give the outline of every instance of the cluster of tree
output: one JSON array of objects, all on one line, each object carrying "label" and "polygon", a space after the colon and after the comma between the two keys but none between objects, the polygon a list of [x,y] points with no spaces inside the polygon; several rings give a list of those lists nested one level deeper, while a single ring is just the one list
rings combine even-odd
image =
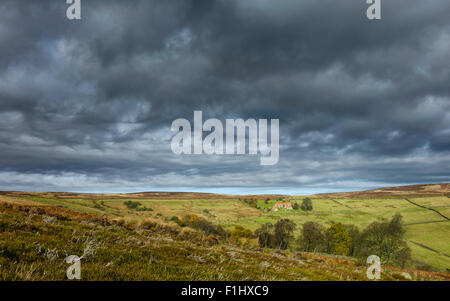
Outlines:
[{"label": "cluster of tree", "polygon": [[142,205],[140,202],[134,201],[128,200],[130,201],[125,201],[124,204],[127,208],[131,210],[144,211],[154,211],[152,210],[154,209],[143,206]]},{"label": "cluster of tree", "polygon": [[302,251],[311,252],[321,252],[340,255],[351,255],[350,250],[352,246],[352,240],[350,235],[345,226],[339,223],[334,223],[328,228],[326,228],[320,224],[315,222],[306,222],[302,228],[302,232],[298,240],[298,242]]},{"label": "cluster of tree", "polygon": [[402,215],[395,215],[390,221],[384,222],[374,222],[361,232],[358,228],[353,225],[343,225],[339,223],[334,223],[327,229],[318,223],[310,222],[303,224],[302,231],[298,241],[301,250],[309,252],[322,252],[330,254],[344,255],[364,258],[370,255],[375,255],[379,256],[382,262],[386,264],[396,265],[404,267],[411,257],[411,252],[403,238],[405,231],[402,225]]},{"label": "cluster of tree", "polygon": [[176,223],[182,227],[190,227],[199,230],[203,232],[207,235],[216,235],[227,239],[231,237],[234,241],[238,241],[242,238],[251,239],[255,237],[255,235],[251,230],[240,225],[236,225],[233,230],[229,231],[229,232],[222,228],[222,226],[213,224],[213,223],[199,216],[193,214],[191,215],[186,215],[181,220],[178,216],[174,216],[169,220]]},{"label": "cluster of tree", "polygon": [[284,250],[288,248],[290,244],[294,239],[293,233],[296,227],[295,223],[289,219],[281,219],[274,225],[270,223],[266,223],[260,228],[255,231],[255,233],[258,238],[258,242],[260,247],[275,248]]},{"label": "cluster of tree", "polygon": [[132,200],[128,201],[125,201],[124,204],[128,209],[136,209],[143,204],[140,204],[142,203],[135,201],[131,201]]},{"label": "cluster of tree", "polygon": [[170,219],[183,227],[187,226],[202,231],[207,235],[215,235],[236,240],[243,238],[250,239],[256,237],[261,248],[285,249],[294,248],[307,252],[318,252],[363,258],[373,255],[379,256],[383,264],[395,265],[404,267],[411,257],[411,252],[404,239],[405,231],[402,222],[402,216],[397,214],[390,221],[382,222],[374,222],[362,231],[354,225],[344,225],[340,223],[333,223],[327,228],[317,222],[307,222],[303,224],[300,235],[296,240],[293,233],[297,226],[291,219],[281,219],[276,224],[268,223],[264,224],[254,232],[237,224],[229,233],[219,225],[215,225],[203,218],[196,215],[188,215],[181,219],[175,216]]},{"label": "cluster of tree", "polygon": [[295,210],[297,210],[301,208],[304,211],[311,211],[313,208],[312,204],[312,200],[310,198],[306,198],[304,199],[303,200],[301,206],[296,202],[292,205],[292,208]]}]

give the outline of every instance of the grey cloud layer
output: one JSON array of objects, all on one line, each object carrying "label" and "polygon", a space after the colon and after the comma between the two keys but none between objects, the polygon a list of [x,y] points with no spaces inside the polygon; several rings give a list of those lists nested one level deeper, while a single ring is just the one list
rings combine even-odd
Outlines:
[{"label": "grey cloud layer", "polygon": [[[84,1],[82,22],[71,22],[65,19],[65,1],[5,1],[0,2],[0,144],[0,189],[105,191],[112,190],[192,189],[199,190],[229,187],[256,192],[271,186],[275,190],[298,191],[329,189],[357,189],[384,185],[449,181],[450,167],[450,4],[447,0],[416,1],[383,1],[383,21],[371,22],[365,18],[365,1],[300,0],[156,1]],[[177,118],[192,118],[193,110],[203,110],[205,118],[280,118],[281,138],[280,164],[269,168],[259,166],[257,157],[177,157],[170,152],[170,123]]]}]

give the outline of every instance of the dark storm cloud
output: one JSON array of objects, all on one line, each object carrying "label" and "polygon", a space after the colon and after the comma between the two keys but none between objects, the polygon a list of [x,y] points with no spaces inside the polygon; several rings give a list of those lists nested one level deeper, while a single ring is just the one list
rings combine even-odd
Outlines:
[{"label": "dark storm cloud", "polygon": [[[235,191],[262,192],[299,192],[366,188],[384,185],[448,181],[450,166],[450,41],[449,2],[445,0],[419,1],[382,1],[382,21],[370,21],[365,17],[366,1],[354,0],[313,0],[143,1],[83,1],[82,21],[68,21],[65,17],[66,1],[5,1],[0,4],[0,157],[0,189],[108,191],[167,189],[217,190],[226,187],[236,187]],[[174,156],[170,149],[170,123],[177,118],[192,118],[194,110],[203,110],[205,118],[280,118],[281,150],[279,165],[261,168],[257,157]]]}]

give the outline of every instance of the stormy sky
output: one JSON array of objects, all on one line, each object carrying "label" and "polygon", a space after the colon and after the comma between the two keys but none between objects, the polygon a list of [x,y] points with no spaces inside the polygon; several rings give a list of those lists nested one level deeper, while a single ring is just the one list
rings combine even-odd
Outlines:
[{"label": "stormy sky", "polygon": [[[148,0],[115,1],[82,0],[82,20],[68,21],[65,0],[38,1],[2,0],[0,6],[0,190],[110,192],[152,191],[156,190],[240,193],[277,193],[296,194],[356,190],[393,185],[449,182],[450,175],[450,0],[382,0],[382,20],[368,21],[365,12],[368,6],[365,0]],[[172,121],[178,118],[193,119],[193,110],[201,110],[205,118],[280,119],[280,159],[276,166],[260,166],[259,156],[214,156],[202,155],[178,156],[172,153],[170,143],[174,133],[170,131]]]}]

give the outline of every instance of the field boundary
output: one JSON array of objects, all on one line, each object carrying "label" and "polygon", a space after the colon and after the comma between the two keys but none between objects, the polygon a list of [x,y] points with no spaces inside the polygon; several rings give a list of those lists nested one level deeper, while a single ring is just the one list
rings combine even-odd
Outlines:
[{"label": "field boundary", "polygon": [[439,255],[449,257],[450,259],[450,255],[443,253],[440,252],[432,248],[417,242],[416,242],[406,239],[407,241],[412,243],[423,248],[436,253]]},{"label": "field boundary", "polygon": [[431,221],[419,222],[404,224],[404,226],[418,225],[423,224],[439,223],[445,222],[449,222],[450,220],[439,220],[437,221]]},{"label": "field boundary", "polygon": [[427,209],[435,212],[447,220],[450,220],[450,218],[449,218],[438,211],[432,208],[427,207],[416,203],[412,201],[407,198],[403,198],[407,201],[412,204],[421,208]]}]

